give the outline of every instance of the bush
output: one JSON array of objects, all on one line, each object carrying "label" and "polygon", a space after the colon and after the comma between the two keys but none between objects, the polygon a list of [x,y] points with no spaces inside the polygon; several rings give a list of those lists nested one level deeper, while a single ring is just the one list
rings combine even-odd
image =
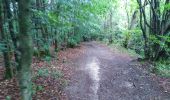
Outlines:
[{"label": "bush", "polygon": [[69,37],[68,40],[67,46],[72,48],[78,45],[81,41],[81,35],[77,34],[76,35]]},{"label": "bush", "polygon": [[67,46],[72,48],[76,46],[77,46],[77,41],[73,38],[72,37],[68,39],[68,43]]},{"label": "bush", "polygon": [[99,36],[100,35],[96,33],[92,33],[91,36],[91,40],[97,40],[97,39]]},{"label": "bush", "polygon": [[165,62],[157,62],[153,70],[152,71],[152,72],[165,77],[170,77],[170,64],[167,60],[167,62],[163,61]]},{"label": "bush", "polygon": [[105,38],[104,40],[103,38],[103,42],[107,44],[109,44],[109,39]]}]

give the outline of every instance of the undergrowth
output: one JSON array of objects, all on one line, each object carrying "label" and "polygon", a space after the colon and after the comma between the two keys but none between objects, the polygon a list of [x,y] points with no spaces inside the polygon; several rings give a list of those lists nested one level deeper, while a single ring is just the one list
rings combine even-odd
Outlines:
[{"label": "undergrowth", "polygon": [[160,62],[156,62],[155,65],[154,70],[153,68],[153,73],[154,73],[161,76],[166,77],[170,77],[170,61],[158,61]]},{"label": "undergrowth", "polygon": [[130,55],[128,56],[134,57],[143,58],[143,56],[138,54],[133,50],[132,49],[128,49],[124,48],[121,44],[117,43],[110,43],[107,41],[100,41],[98,42],[108,45],[113,51],[113,49],[118,50],[120,50],[117,52],[122,53],[126,53]]}]

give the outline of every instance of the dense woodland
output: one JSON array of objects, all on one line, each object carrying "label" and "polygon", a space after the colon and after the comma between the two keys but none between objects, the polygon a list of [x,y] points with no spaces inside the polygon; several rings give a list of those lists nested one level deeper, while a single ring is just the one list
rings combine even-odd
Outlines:
[{"label": "dense woodland", "polygon": [[160,67],[155,67],[156,71],[165,70],[169,73],[170,67],[169,63],[170,55],[170,0],[0,0],[0,54],[3,59],[5,71],[4,75],[4,79],[9,79],[16,76],[19,83],[20,88],[21,96],[23,100],[31,100],[32,96],[32,81],[31,68],[32,58],[40,59],[54,57],[54,52],[56,52],[70,48],[76,47],[78,45],[82,42],[87,41],[103,41],[108,44],[116,44],[122,46],[135,52],[140,55],[140,58],[149,61],[155,62],[155,65]]}]

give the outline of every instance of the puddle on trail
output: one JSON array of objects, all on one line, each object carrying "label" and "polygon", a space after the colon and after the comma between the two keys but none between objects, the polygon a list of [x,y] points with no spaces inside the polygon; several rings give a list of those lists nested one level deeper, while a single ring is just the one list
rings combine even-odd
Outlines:
[{"label": "puddle on trail", "polygon": [[98,97],[97,92],[99,87],[99,83],[100,79],[99,75],[100,71],[99,73],[100,68],[99,64],[100,66],[99,60],[95,57],[93,57],[92,60],[89,61],[87,65],[87,71],[89,72],[90,76],[91,80],[92,78],[93,83],[91,87],[92,90],[94,94],[93,95],[93,100],[98,100]]}]

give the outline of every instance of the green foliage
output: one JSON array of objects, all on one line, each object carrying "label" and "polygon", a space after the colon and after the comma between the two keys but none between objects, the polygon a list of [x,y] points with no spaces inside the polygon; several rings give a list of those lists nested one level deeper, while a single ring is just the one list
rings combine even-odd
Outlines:
[{"label": "green foliage", "polygon": [[44,87],[40,85],[38,85],[34,83],[32,83],[32,95],[34,95],[39,91],[43,91],[44,89]]},{"label": "green foliage", "polygon": [[47,69],[39,69],[37,72],[37,76],[46,77],[50,75],[49,70]]},{"label": "green foliage", "polygon": [[11,96],[6,96],[6,99],[4,100],[11,100]]},{"label": "green foliage", "polygon": [[[163,36],[157,35],[159,36],[152,35],[151,34],[149,39],[150,41],[150,45],[152,46],[156,44],[160,46],[161,50],[164,50],[162,51],[166,54],[163,54],[167,56],[165,57],[164,55],[164,58],[168,58],[166,57],[170,56],[170,49],[168,45],[170,42],[170,37],[168,36]],[[154,50],[153,49],[153,51],[154,51]]]},{"label": "green foliage", "polygon": [[168,10],[166,11],[170,10],[170,3],[164,5],[164,10]]},{"label": "green foliage", "polygon": [[91,40],[97,40],[99,36],[99,33],[95,33],[95,32],[91,34]]},{"label": "green foliage", "polygon": [[144,49],[143,51],[144,44],[141,32],[139,29],[136,29],[128,31],[130,35],[128,43],[128,48],[132,49],[133,50],[137,52],[135,53],[141,54],[139,55],[144,56]]},{"label": "green foliage", "polygon": [[76,40],[72,39],[74,38],[69,38],[71,39],[68,39],[68,47],[72,47],[72,48],[76,46],[77,46],[77,44]]},{"label": "green foliage", "polygon": [[0,43],[0,52],[4,51],[5,49],[6,51],[5,44],[4,43]]},{"label": "green foliage", "polygon": [[[47,31],[43,30],[37,32],[39,33],[33,37],[37,45],[34,46],[39,46],[38,51],[46,53],[50,49],[48,49],[52,44],[54,40],[57,40],[59,46],[57,47],[63,48],[64,45],[62,44],[67,44],[68,47],[74,47],[78,45],[82,40],[96,40],[101,30],[101,22],[102,17],[112,5],[111,3],[116,2],[113,0],[106,0],[98,2],[97,0],[85,1],[80,1],[74,0],[70,1],[66,0],[57,0],[48,5],[51,7],[50,10],[45,11],[41,9],[33,9],[33,10],[35,17],[35,21],[34,23],[38,24],[39,27],[43,27],[44,28],[48,26]],[[48,29],[53,28],[52,31]]]},{"label": "green foliage", "polygon": [[76,46],[77,46],[78,42],[75,37],[70,37],[68,40],[68,47],[72,47],[72,48]]},{"label": "green foliage", "polygon": [[168,63],[164,61],[165,62],[157,62],[156,65],[152,71],[153,72],[159,75],[166,77],[170,77],[170,62],[168,65]]},{"label": "green foliage", "polygon": [[43,60],[49,62],[50,62],[52,57],[50,56],[45,56]]},{"label": "green foliage", "polygon": [[42,69],[38,69],[35,79],[37,77],[52,77],[56,79],[58,79],[62,77],[63,77],[63,73],[61,71],[57,70],[53,71],[49,71],[49,69],[45,68],[40,68]]},{"label": "green foliage", "polygon": [[103,40],[104,43],[109,44],[109,39],[105,38]]}]

